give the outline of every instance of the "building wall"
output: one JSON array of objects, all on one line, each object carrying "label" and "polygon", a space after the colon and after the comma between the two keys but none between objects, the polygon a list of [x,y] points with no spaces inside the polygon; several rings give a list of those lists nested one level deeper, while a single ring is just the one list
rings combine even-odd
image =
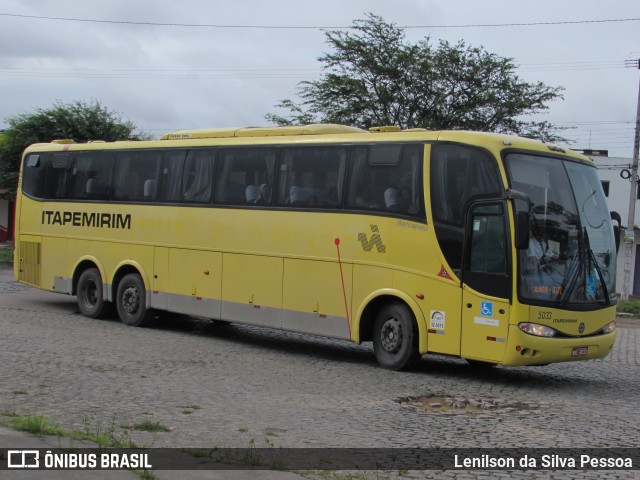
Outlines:
[{"label": "building wall", "polygon": [[[623,225],[628,226],[629,198],[631,186],[630,180],[620,177],[623,170],[631,170],[632,159],[626,158],[591,156],[597,166],[600,180],[604,183],[608,182],[608,192],[605,184],[605,193],[610,211],[617,211],[621,216]],[[628,257],[624,237],[622,239],[618,256],[616,286],[617,293],[622,293],[626,274],[625,267],[629,272],[629,294],[633,295],[633,286],[635,275],[635,260],[637,248],[640,243],[640,232],[637,228],[640,223],[640,204],[636,197],[634,238],[630,255]]]}]

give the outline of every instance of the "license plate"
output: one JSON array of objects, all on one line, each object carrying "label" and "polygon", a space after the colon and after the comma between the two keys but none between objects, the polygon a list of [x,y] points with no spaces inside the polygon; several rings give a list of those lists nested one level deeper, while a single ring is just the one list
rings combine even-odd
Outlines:
[{"label": "license plate", "polygon": [[587,355],[588,351],[588,347],[584,346],[586,347],[575,347],[572,349],[572,353],[571,356],[580,356]]}]

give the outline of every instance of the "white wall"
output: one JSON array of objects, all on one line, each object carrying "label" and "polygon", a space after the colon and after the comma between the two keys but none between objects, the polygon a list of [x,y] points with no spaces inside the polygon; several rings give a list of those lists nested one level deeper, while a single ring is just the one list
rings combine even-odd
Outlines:
[{"label": "white wall", "polygon": [[[632,159],[627,158],[591,156],[598,168],[598,174],[601,181],[609,181],[609,194],[607,198],[609,210],[618,212],[621,216],[623,225],[626,226],[628,222],[629,199],[631,184],[630,179],[623,179],[620,175],[623,170],[631,170]],[[631,257],[627,260],[625,256],[625,249],[624,238],[622,239],[618,255],[617,268],[616,289],[618,293],[622,293],[625,276],[625,264],[628,260],[628,268],[630,268],[630,277],[629,294],[633,294],[633,285],[636,248],[640,240],[640,232],[636,232],[634,245],[633,245]],[[640,225],[640,203],[636,198],[635,217],[635,226]]]}]

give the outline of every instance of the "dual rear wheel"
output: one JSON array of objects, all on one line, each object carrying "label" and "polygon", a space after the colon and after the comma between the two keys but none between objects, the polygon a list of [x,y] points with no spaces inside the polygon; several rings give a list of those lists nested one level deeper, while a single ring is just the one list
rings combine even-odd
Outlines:
[{"label": "dual rear wheel", "polygon": [[[145,326],[152,320],[151,310],[146,306],[146,293],[143,280],[138,273],[131,273],[124,276],[118,284],[115,300],[115,305],[119,316],[123,323],[130,326]],[[95,268],[90,268],[83,271],[79,278],[77,290],[77,301],[80,312],[84,315],[91,318],[107,318],[113,310],[113,304],[105,300],[104,295],[103,283],[99,271]]]},{"label": "dual rear wheel", "polygon": [[84,315],[91,318],[105,318],[110,315],[113,309],[113,305],[109,302],[105,301],[104,296],[104,291],[101,276],[98,270],[94,268],[90,268],[83,271],[78,280],[77,295],[77,301],[80,312]]}]

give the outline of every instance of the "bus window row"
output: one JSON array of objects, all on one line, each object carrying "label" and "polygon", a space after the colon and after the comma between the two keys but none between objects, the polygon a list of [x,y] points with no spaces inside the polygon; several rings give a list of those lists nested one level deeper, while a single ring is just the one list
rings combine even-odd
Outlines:
[{"label": "bus window row", "polygon": [[26,158],[23,173],[23,192],[32,198],[54,200],[110,201],[139,203],[200,204],[216,204],[234,206],[258,205],[297,208],[346,209],[396,212],[409,215],[424,216],[422,180],[422,145],[376,145],[372,146],[323,146],[279,148],[267,147],[220,148],[108,151],[91,151],[31,154]]}]

